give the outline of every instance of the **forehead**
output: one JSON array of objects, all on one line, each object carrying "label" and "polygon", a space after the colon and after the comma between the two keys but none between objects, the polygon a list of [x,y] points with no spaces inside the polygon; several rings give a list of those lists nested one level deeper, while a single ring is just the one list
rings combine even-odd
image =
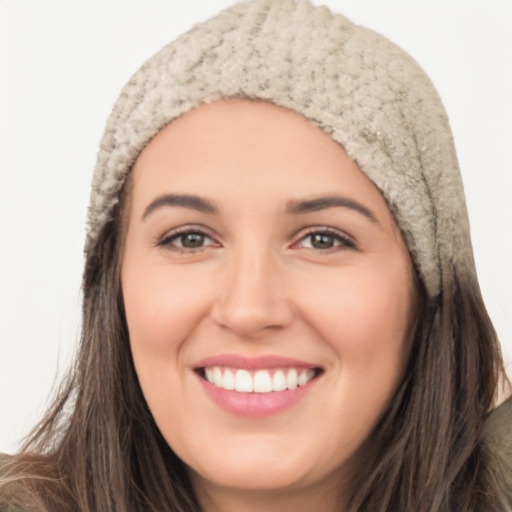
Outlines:
[{"label": "forehead", "polygon": [[255,204],[259,197],[267,204],[274,199],[278,202],[302,197],[339,193],[369,203],[378,209],[388,211],[384,200],[374,185],[360,170],[357,165],[333,139],[298,113],[265,102],[246,100],[223,100],[199,107],[182,116],[160,131],[140,154],[133,169],[134,201],[148,202],[157,193],[192,193],[207,196],[224,203],[234,200],[244,201],[247,206]]},{"label": "forehead", "polygon": [[310,158],[314,155],[315,162],[321,163],[323,155],[337,153],[341,159],[345,154],[340,146],[318,128],[314,126],[301,115],[293,111],[263,101],[243,100],[222,100],[195,108],[172,122],[158,133],[141,153],[135,165],[135,169],[146,164],[152,164],[165,153],[172,159],[173,169],[183,164],[193,168],[194,164],[213,164],[215,155],[221,155],[226,162],[238,163],[238,158],[245,160],[246,165],[240,167],[240,173],[251,163],[256,164],[298,155]]}]

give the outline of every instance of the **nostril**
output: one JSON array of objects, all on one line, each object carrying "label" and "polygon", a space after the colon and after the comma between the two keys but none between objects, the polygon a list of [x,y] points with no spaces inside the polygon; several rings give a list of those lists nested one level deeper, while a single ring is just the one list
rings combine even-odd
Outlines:
[{"label": "nostril", "polygon": [[221,327],[232,331],[236,334],[245,338],[258,337],[262,331],[268,332],[269,329],[276,330],[286,327],[293,321],[293,314],[288,304],[280,300],[272,300],[264,301],[257,298],[248,298],[246,297],[238,301],[233,300],[226,303],[218,303],[212,308],[211,315],[214,321]]},{"label": "nostril", "polygon": [[[230,272],[214,304],[212,304],[211,315],[214,321],[223,328],[231,330],[238,335],[245,338],[257,337],[260,330],[278,329],[289,325],[293,317],[290,304],[283,292],[286,288],[280,284],[280,280],[272,268],[272,264],[268,260],[268,255],[255,255],[257,248],[248,256],[249,249],[245,248],[243,254],[238,256],[239,260],[231,262]],[[252,260],[243,262],[243,258]]]}]

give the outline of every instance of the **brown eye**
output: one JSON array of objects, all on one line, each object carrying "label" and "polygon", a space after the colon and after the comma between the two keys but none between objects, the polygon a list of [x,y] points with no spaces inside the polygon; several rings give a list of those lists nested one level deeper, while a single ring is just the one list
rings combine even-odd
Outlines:
[{"label": "brown eye", "polygon": [[312,247],[316,249],[327,249],[331,248],[335,246],[336,240],[334,236],[329,234],[323,233],[317,233],[310,235],[310,242]]},{"label": "brown eye", "polygon": [[204,244],[206,236],[201,233],[190,232],[192,233],[186,233],[179,236],[178,239],[180,239],[181,247],[188,248],[195,248],[202,247]]},{"label": "brown eye", "polygon": [[216,246],[219,244],[205,233],[200,231],[190,230],[188,231],[174,232],[164,237],[157,245],[166,248],[173,250],[186,251],[190,251],[199,250],[211,246]]},{"label": "brown eye", "polygon": [[329,230],[319,230],[310,232],[303,236],[298,242],[297,246],[302,248],[318,250],[319,251],[340,250],[352,248],[356,248],[354,242],[340,233],[336,232],[332,232]]}]

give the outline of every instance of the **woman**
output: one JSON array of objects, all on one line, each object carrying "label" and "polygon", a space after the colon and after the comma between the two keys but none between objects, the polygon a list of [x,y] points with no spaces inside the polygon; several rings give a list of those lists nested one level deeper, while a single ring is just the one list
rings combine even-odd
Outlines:
[{"label": "woman", "polygon": [[399,510],[403,511],[506,510],[512,506],[506,425],[511,415],[509,401],[493,412],[499,379],[505,379],[496,337],[481,300],[474,267],[462,186],[446,115],[427,77],[407,55],[382,37],[308,3],[258,1],[234,6],[165,47],[138,71],[124,89],[107,124],[93,181],[86,252],[82,341],[76,363],[59,396],[22,453],[3,463],[2,505],[17,510]]}]

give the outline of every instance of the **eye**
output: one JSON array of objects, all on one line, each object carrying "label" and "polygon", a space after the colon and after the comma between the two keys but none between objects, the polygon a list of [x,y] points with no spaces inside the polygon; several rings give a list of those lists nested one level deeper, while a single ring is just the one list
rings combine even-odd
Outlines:
[{"label": "eye", "polygon": [[158,246],[171,249],[171,250],[186,251],[192,251],[204,248],[210,246],[217,246],[219,245],[214,239],[204,232],[196,229],[188,229],[186,230],[176,231],[166,234],[157,244]]},{"label": "eye", "polygon": [[303,248],[324,251],[341,249],[355,248],[355,243],[346,236],[328,229],[318,229],[320,230],[311,231],[305,234],[295,245]]}]

